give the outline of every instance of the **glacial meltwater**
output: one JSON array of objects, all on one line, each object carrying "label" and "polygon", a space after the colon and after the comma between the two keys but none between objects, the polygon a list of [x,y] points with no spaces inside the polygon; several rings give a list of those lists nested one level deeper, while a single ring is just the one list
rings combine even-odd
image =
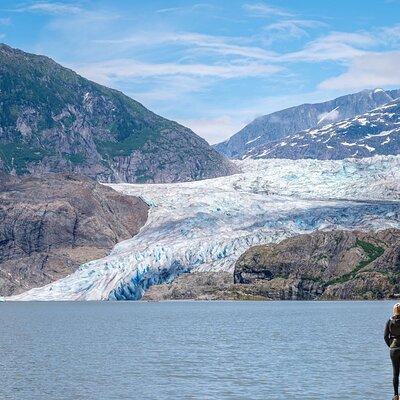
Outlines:
[{"label": "glacial meltwater", "polygon": [[128,302],[0,303],[0,400],[44,400],[205,399],[276,400],[289,398],[355,400],[365,399],[382,400],[391,396],[391,368],[388,351],[383,340],[384,324],[390,313],[392,302],[162,302],[158,303]]}]

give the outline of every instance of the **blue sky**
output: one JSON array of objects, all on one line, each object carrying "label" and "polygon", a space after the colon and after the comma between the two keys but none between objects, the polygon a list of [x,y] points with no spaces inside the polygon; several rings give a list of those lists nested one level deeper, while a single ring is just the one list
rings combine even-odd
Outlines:
[{"label": "blue sky", "polygon": [[130,1],[126,0],[72,1],[16,1],[0,0],[0,41],[27,51],[48,55],[60,63],[95,81],[121,90],[160,115],[179,121],[213,143],[223,140],[258,116],[297,104],[327,100],[339,95],[375,87],[392,88],[400,86],[400,0],[369,0],[239,1]]}]

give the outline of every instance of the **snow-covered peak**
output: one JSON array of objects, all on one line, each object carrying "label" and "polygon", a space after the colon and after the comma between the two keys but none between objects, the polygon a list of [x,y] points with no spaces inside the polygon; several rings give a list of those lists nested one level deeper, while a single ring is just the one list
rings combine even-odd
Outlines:
[{"label": "snow-covered peak", "polygon": [[296,133],[281,140],[261,147],[246,154],[246,158],[287,158],[296,159],[305,158],[328,159],[341,159],[349,157],[368,157],[379,154],[386,155],[395,155],[400,154],[400,97],[366,113],[344,120],[328,124],[324,115],[323,126]]},{"label": "snow-covered peak", "polygon": [[[327,124],[337,122],[363,114],[380,106],[400,96],[400,90],[384,90],[380,88],[374,89],[367,89],[360,92],[339,97],[329,101],[313,104],[304,104],[268,114],[257,118],[230,138],[222,143],[215,145],[215,149],[229,157],[241,159],[256,154],[265,153],[268,145],[305,130],[319,128]],[[251,139],[258,137],[256,141],[251,141]]]}]

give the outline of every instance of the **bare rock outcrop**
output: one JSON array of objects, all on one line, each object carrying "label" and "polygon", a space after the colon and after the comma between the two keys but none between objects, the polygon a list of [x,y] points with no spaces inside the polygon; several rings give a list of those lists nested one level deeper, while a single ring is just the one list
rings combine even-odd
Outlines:
[{"label": "bare rock outcrop", "polygon": [[139,198],[123,195],[110,188],[84,177],[75,175],[48,175],[41,178],[29,177],[20,178],[4,174],[0,176],[0,295],[6,296],[19,293],[34,287],[41,286],[67,275],[76,270],[79,265],[87,261],[105,256],[116,243],[129,238],[136,234],[147,220],[148,206]]},{"label": "bare rock outcrop", "polygon": [[279,243],[252,247],[245,252],[238,260],[235,266],[234,277],[235,283],[248,285],[262,297],[274,299],[377,299],[397,296],[400,291],[400,230],[392,229],[369,233],[354,231],[321,231],[306,235],[301,235],[286,239]]}]

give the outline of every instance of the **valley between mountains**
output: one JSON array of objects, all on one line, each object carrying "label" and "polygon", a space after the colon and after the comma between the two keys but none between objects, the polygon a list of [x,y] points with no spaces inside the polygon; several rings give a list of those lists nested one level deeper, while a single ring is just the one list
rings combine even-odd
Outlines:
[{"label": "valley between mountains", "polygon": [[[248,160],[235,163],[243,172],[230,176],[194,182],[166,184],[109,184],[118,192],[139,197],[150,207],[148,220],[135,237],[116,244],[109,256],[83,264],[76,272],[55,282],[10,298],[10,300],[139,300],[150,286],[172,282],[177,277],[190,272],[200,274],[221,273],[231,277],[231,288],[216,298],[282,298],[299,299],[319,298],[326,290],[330,298],[377,298],[393,296],[398,292],[400,208],[400,156],[377,156],[372,158],[328,161],[310,160]],[[238,275],[236,261],[249,247],[266,243],[276,243],[288,238],[317,231],[338,232],[326,236],[314,263],[314,269],[305,272],[284,262],[280,272],[260,273],[262,291],[255,281],[246,286],[244,280],[234,287],[234,275]],[[352,234],[356,239],[350,241],[341,231],[387,231],[391,234],[381,233],[364,237],[357,233]],[[345,295],[345,286],[357,280],[358,291]],[[318,289],[309,282],[317,279],[319,275],[325,277]],[[215,298],[200,293],[195,296],[188,294],[179,298]],[[304,249],[299,245],[297,255],[300,263]],[[258,267],[268,271],[268,263]],[[318,267],[321,271],[318,276],[314,270]],[[267,280],[272,287],[264,288]],[[244,266],[241,260],[237,266]]]},{"label": "valley between mountains", "polygon": [[212,146],[186,127],[157,115],[123,93],[88,80],[45,56],[32,54],[0,44],[0,296],[7,301],[40,300],[291,299],[378,299],[400,297],[400,91],[396,89],[368,89],[321,103],[300,105],[259,117],[223,143]]}]

